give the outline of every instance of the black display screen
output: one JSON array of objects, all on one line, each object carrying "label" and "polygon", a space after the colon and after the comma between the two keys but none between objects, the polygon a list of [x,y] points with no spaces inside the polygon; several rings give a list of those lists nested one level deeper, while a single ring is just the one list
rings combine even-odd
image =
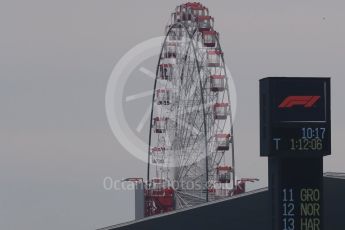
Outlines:
[{"label": "black display screen", "polygon": [[315,155],[329,155],[331,151],[330,100],[330,78],[279,78],[267,78],[260,80],[260,136],[261,156],[282,155],[308,156]]}]

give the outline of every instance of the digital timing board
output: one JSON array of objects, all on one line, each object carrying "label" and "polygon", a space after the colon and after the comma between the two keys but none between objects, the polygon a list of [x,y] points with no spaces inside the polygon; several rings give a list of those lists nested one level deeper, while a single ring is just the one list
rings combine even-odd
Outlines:
[{"label": "digital timing board", "polygon": [[271,77],[260,80],[260,156],[268,156],[270,202],[272,221],[272,230],[323,230],[323,156],[331,154],[331,130],[330,107],[330,78],[299,78]]}]

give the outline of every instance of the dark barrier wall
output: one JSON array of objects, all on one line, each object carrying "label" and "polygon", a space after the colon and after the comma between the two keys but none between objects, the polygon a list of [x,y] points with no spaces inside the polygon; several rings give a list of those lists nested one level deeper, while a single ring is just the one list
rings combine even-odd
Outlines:
[{"label": "dark barrier wall", "polygon": [[[207,230],[212,229],[223,230],[221,229],[244,230],[270,230],[270,220],[268,206],[268,194],[267,190],[262,190],[251,194],[230,199],[221,202],[217,202],[195,208],[177,212],[172,214],[159,216],[160,217],[149,218],[127,224],[104,228],[108,230],[114,229],[119,230],[144,230],[148,229],[153,230],[157,229],[172,230],[195,229],[203,229]],[[324,177],[324,185],[325,207],[324,212],[325,230],[345,230],[345,179],[340,179]]]},{"label": "dark barrier wall", "polygon": [[345,179],[340,179],[324,177],[324,191],[325,195],[324,200],[325,202],[324,207],[325,207],[324,211],[324,215],[325,229],[328,230],[345,230]]}]

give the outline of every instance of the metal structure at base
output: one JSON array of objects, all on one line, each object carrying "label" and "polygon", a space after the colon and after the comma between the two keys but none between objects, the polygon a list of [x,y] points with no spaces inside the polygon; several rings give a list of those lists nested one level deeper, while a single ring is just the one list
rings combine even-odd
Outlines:
[{"label": "metal structure at base", "polygon": [[[206,205],[200,205],[187,209],[174,211],[167,214],[142,219],[119,224],[99,229],[100,230],[126,230],[149,229],[159,229],[163,226],[165,230],[188,229],[208,230],[211,229],[223,230],[234,229],[248,230],[259,229],[271,229],[271,220],[272,216],[269,210],[271,208],[269,204],[270,195],[266,187],[255,191],[247,192],[239,196],[222,199],[224,200],[210,202]],[[343,217],[345,200],[345,173],[325,173],[323,178],[324,196],[325,201],[324,204],[324,230],[341,230],[345,229],[345,222]]]},{"label": "metal structure at base", "polygon": [[173,188],[166,186],[162,186],[164,183],[164,181],[160,181],[163,179],[155,179],[151,180],[151,187],[147,188],[145,191],[145,216],[151,216],[157,214],[173,211],[175,206],[175,192]]}]

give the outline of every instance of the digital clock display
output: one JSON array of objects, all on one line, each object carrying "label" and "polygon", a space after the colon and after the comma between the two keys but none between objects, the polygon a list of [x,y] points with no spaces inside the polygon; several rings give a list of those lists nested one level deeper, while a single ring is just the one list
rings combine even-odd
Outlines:
[{"label": "digital clock display", "polygon": [[315,152],[325,152],[330,151],[329,147],[329,143],[328,134],[329,130],[327,126],[313,125],[307,124],[309,125],[297,127],[275,127],[272,132],[271,149],[272,152]]}]

